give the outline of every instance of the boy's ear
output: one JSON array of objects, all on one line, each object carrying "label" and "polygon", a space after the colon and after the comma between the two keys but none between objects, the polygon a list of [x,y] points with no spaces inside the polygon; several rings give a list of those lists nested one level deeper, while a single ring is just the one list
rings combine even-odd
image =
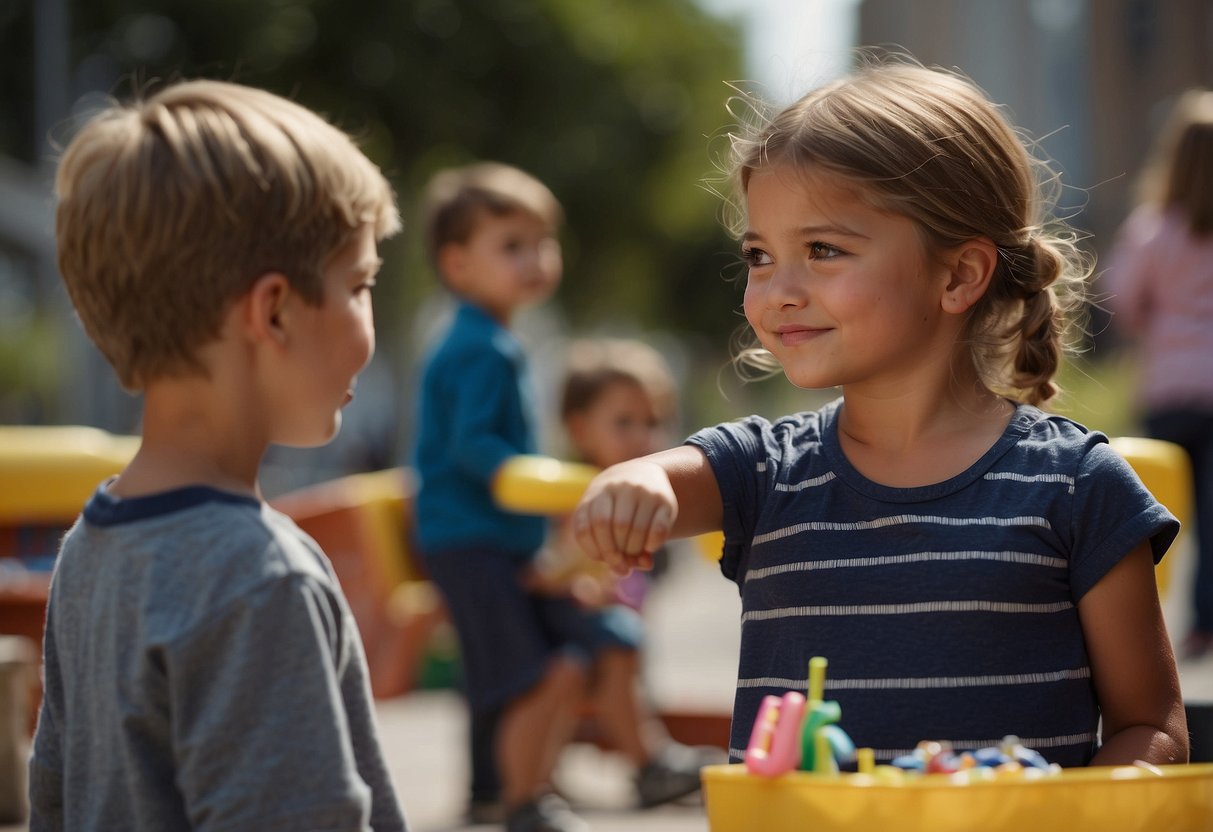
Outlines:
[{"label": "boy's ear", "polygon": [[268,341],[278,344],[286,343],[285,315],[291,291],[290,283],[285,276],[279,272],[267,272],[257,279],[244,299],[246,330],[254,341]]},{"label": "boy's ear", "polygon": [[436,260],[441,277],[451,288],[457,291],[462,291],[462,277],[464,273],[466,260],[464,246],[454,242],[448,242],[438,250]]},{"label": "boy's ear", "polygon": [[968,241],[953,249],[948,259],[950,270],[949,279],[943,293],[941,303],[945,311],[954,314],[964,314],[984,296],[997,265],[999,256],[997,248],[989,238],[980,237]]},{"label": "boy's ear", "polygon": [[584,447],[586,443],[587,418],[583,411],[577,411],[568,415],[565,424],[565,429],[570,441],[571,445],[578,448]]}]

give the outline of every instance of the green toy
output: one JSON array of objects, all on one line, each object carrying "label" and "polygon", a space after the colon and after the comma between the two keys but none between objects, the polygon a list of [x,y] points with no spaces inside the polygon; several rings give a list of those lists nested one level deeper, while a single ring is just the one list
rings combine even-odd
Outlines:
[{"label": "green toy", "polygon": [[838,725],[841,719],[841,707],[837,701],[824,701],[825,678],[828,661],[823,657],[813,657],[809,663],[808,695],[801,737],[802,751],[800,769],[820,774],[838,774],[840,762],[849,762],[855,758],[855,746],[851,739]]}]

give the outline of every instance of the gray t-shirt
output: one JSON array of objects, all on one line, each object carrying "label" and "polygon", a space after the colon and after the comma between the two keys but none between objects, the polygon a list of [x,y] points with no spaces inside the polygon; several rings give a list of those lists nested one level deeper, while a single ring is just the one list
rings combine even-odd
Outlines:
[{"label": "gray t-shirt", "polygon": [[406,826],[377,739],[365,659],[354,620],[328,562],[315,543],[282,514],[251,498],[197,486],[129,500],[114,499],[101,487],[64,540],[53,577],[44,643],[45,689],[30,765],[31,830],[111,830],[404,830]]}]

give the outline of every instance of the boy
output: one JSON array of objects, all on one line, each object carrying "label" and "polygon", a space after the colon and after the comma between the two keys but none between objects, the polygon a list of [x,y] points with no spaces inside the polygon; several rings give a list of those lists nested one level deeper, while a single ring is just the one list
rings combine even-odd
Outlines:
[{"label": "boy", "polygon": [[[591,671],[600,690],[606,682],[615,719],[638,764],[654,763],[640,797],[647,805],[672,799],[698,788],[698,770],[692,758],[675,771],[643,749],[635,695],[621,686],[635,684],[638,628],[631,618],[584,613],[569,598],[546,596],[534,583],[534,559],[547,538],[547,519],[506,513],[492,501],[492,482],[501,464],[512,455],[536,452],[535,425],[525,355],[508,327],[517,310],[546,299],[558,285],[563,267],[556,235],[562,209],[547,187],[521,170],[494,162],[439,172],[426,190],[426,249],[443,283],[459,300],[453,323],[428,356],[423,375],[415,465],[420,477],[416,516],[419,550],[447,605],[460,639],[473,736],[473,819],[485,818],[477,802],[490,798],[476,783],[499,773],[509,832],[571,832],[587,828],[550,789],[550,777],[560,751],[572,735]],[[495,748],[497,766],[485,765],[485,745]]]},{"label": "boy", "polygon": [[404,830],[405,824],[378,745],[362,647],[353,619],[328,562],[312,541],[260,499],[256,472],[268,443],[316,446],[334,437],[358,374],[374,350],[370,292],[379,263],[375,243],[400,227],[394,197],[382,174],[342,133],[308,110],[270,93],[229,83],[196,81],[177,84],[131,106],[112,106],[91,121],[69,145],[57,173],[57,239],[61,272],[80,321],[127,389],[143,393],[143,442],[127,469],[99,487],[62,545],[52,584],[45,637],[45,691],[30,764],[31,829]]},{"label": "boy", "polygon": [[558,648],[537,617],[533,598],[523,588],[523,578],[546,535],[546,519],[505,513],[492,502],[491,483],[498,468],[508,457],[536,450],[534,415],[524,352],[508,327],[518,309],[545,300],[559,284],[563,265],[556,232],[563,211],[547,187],[519,169],[495,163],[486,163],[439,172],[427,186],[424,209],[426,251],[441,280],[459,301],[451,326],[427,357],[423,374],[414,464],[420,479],[416,508],[417,544],[433,580],[442,593],[459,637],[474,738],[494,747],[509,832],[581,832],[587,828],[548,787],[557,756],[572,734],[586,679],[585,661]]}]

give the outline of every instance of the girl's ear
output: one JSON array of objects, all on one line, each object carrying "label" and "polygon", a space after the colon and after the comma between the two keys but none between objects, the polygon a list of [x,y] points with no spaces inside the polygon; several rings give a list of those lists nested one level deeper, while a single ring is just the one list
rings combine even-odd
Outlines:
[{"label": "girl's ear", "polygon": [[243,300],[245,329],[250,339],[256,342],[267,342],[280,345],[285,343],[287,337],[285,316],[291,291],[289,282],[285,276],[279,272],[267,272],[257,279]]},{"label": "girl's ear", "polygon": [[987,238],[981,237],[968,241],[953,249],[949,258],[950,276],[941,300],[944,311],[954,314],[964,314],[984,296],[997,265],[999,253],[996,246]]}]

